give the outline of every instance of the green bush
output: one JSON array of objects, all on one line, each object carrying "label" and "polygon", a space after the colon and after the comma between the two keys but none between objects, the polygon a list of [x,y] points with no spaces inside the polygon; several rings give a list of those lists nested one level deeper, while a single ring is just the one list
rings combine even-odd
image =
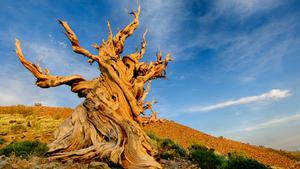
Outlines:
[{"label": "green bush", "polygon": [[21,142],[15,142],[11,143],[5,147],[0,149],[0,155],[10,156],[10,155],[14,154],[22,158],[26,158],[26,159],[31,155],[33,155],[44,156],[48,150],[48,149],[47,145],[38,141],[23,141]]},{"label": "green bush", "polygon": [[[208,147],[198,144],[194,144],[190,146],[189,149],[190,151],[199,150],[203,151],[207,151],[210,149]],[[212,148],[211,150],[213,150]]]},{"label": "green bush", "polygon": [[234,154],[229,154],[228,158],[228,162],[227,163],[222,169],[269,169],[269,167],[264,165],[253,159],[251,159],[232,153]]},{"label": "green bush", "polygon": [[160,141],[161,140],[158,136],[151,132],[147,132],[146,134],[147,134],[149,138],[155,141]]},{"label": "green bush", "polygon": [[157,136],[154,133],[148,132],[147,131],[147,135],[151,138],[149,139],[153,140],[157,147],[159,151],[159,154],[160,158],[165,159],[172,159],[175,157],[186,157],[187,155],[186,150],[180,146],[170,139],[167,138],[163,139]]},{"label": "green bush", "polygon": [[173,159],[174,157],[174,155],[172,153],[168,152],[161,152],[160,154],[160,158],[163,159],[168,159],[166,160],[170,159]]},{"label": "green bush", "polygon": [[146,133],[157,146],[159,151],[159,157],[163,159],[172,159],[175,157],[188,157],[192,160],[198,163],[201,169],[269,169],[269,167],[253,159],[250,159],[236,153],[228,153],[228,157],[216,154],[215,150],[199,144],[194,144],[189,147],[188,152],[170,139],[163,139],[157,136],[153,133]]},{"label": "green bush", "polygon": [[1,135],[0,138],[0,144],[4,144],[4,139]]},{"label": "green bush", "polygon": [[225,161],[225,159],[223,156],[219,156],[215,154],[213,149],[208,149],[207,147],[200,145],[193,145],[189,148],[190,152],[190,158],[198,163],[201,169],[217,169],[221,167]]},{"label": "green bush", "polygon": [[170,139],[161,139],[159,142],[159,146],[160,152],[164,152],[162,153],[161,154],[161,158],[166,159],[171,159],[175,157],[185,157],[187,154],[184,148],[183,148]]},{"label": "green bush", "polygon": [[270,168],[266,166],[253,159],[250,159],[243,156],[239,155],[236,153],[229,153],[227,157],[215,154],[214,149],[210,149],[206,147],[201,145],[195,144],[196,145],[192,145],[189,149],[190,158],[195,161],[198,162],[201,169],[268,169]]}]

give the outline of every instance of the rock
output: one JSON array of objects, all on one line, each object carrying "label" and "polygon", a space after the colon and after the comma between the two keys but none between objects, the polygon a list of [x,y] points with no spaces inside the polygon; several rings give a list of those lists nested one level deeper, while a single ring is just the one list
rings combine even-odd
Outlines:
[{"label": "rock", "polygon": [[175,158],[171,160],[160,160],[162,165],[164,169],[199,169],[199,168],[198,164],[195,163],[187,159],[179,158]]},{"label": "rock", "polygon": [[29,120],[27,123],[27,127],[32,127],[31,123],[30,122]]},{"label": "rock", "polygon": [[5,156],[0,156],[0,168],[5,168],[6,166],[6,169],[9,164],[9,159]]},{"label": "rock", "polygon": [[90,163],[88,168],[91,169],[112,169],[107,165],[109,164],[102,162],[94,161]]},{"label": "rock", "polygon": [[9,120],[9,123],[15,123],[17,121],[15,120]]},{"label": "rock", "polygon": [[73,164],[73,160],[71,159],[69,160],[67,160],[66,165],[72,165]]},{"label": "rock", "polygon": [[88,169],[89,168],[88,164],[79,164],[80,168],[81,169]]},{"label": "rock", "polygon": [[21,134],[20,138],[23,139],[26,137],[24,134]]},{"label": "rock", "polygon": [[34,156],[32,157],[31,158],[29,162],[30,166],[33,168],[31,169],[40,169],[41,167],[40,166],[41,162],[41,158]]}]

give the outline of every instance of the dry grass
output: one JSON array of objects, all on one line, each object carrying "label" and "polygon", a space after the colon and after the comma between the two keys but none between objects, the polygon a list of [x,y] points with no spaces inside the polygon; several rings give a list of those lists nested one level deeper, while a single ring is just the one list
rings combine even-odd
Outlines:
[{"label": "dry grass", "polygon": [[73,110],[74,109],[63,107],[55,107],[37,106],[31,106],[18,105],[14,106],[0,106],[0,114],[15,114],[25,116],[25,117],[28,116],[32,115],[42,117],[40,116],[45,116],[50,117],[54,119],[64,119],[68,117],[71,113]]},{"label": "dry grass", "polygon": [[0,106],[0,134],[3,144],[0,144],[0,148],[8,144],[13,141],[30,140],[39,140],[47,143],[53,140],[53,133],[56,128],[63,122],[63,120],[69,116],[73,110],[69,108],[50,107],[40,106],[28,106],[19,105],[15,106]]},{"label": "dry grass", "polygon": [[298,151],[290,151],[278,150],[270,149],[272,150],[291,159],[296,160],[300,162],[300,152]]}]

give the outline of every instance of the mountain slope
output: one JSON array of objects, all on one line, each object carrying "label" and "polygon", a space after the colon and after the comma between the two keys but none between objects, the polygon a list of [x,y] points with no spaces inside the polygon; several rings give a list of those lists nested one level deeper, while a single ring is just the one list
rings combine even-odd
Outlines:
[{"label": "mountain slope", "polygon": [[281,155],[275,151],[271,149],[256,146],[242,143],[221,137],[215,137],[193,129],[183,125],[171,121],[167,121],[163,123],[155,123],[149,124],[144,127],[144,130],[150,132],[154,133],[161,137],[166,137],[171,139],[186,148],[191,144],[196,143],[204,145],[214,149],[218,152],[222,154],[226,154],[232,152],[236,152],[241,153],[247,156],[247,157],[255,159],[265,164],[272,166],[280,167],[284,168],[300,168],[299,166],[296,167],[297,161],[292,160],[285,156]]},{"label": "mountain slope", "polygon": [[[225,155],[230,152],[236,152],[241,153],[249,157],[268,165],[284,168],[300,168],[300,166],[296,167],[297,161],[293,160],[283,153],[279,151],[268,148],[259,147],[243,143],[220,137],[215,137],[174,122],[168,121],[162,123],[159,122],[155,123],[147,124],[144,128],[145,131],[155,133],[157,136],[170,138],[185,148],[194,143],[201,144],[214,149],[218,152]],[[73,110],[69,108],[38,106],[0,106],[0,136],[5,140],[4,144],[0,144],[0,148],[5,145],[14,140],[18,141],[21,140],[30,140],[37,139],[47,143],[53,141],[53,132],[63,121],[67,117],[71,114]]]}]

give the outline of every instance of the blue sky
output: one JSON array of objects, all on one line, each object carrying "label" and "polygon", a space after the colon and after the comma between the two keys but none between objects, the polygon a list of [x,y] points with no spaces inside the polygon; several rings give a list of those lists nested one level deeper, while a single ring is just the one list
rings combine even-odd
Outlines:
[{"label": "blue sky", "polygon": [[[223,136],[244,142],[276,148],[292,150],[300,150],[300,36],[300,2],[296,0],[196,0],[146,0],[140,2],[142,9],[139,28],[135,33],[126,43],[124,54],[132,53],[140,43],[143,32],[148,29],[147,39],[148,46],[144,60],[149,61],[154,58],[155,52],[159,49],[165,53],[170,52],[176,60],[168,65],[168,80],[156,80],[153,84],[149,100],[156,99],[155,110],[159,112],[160,117],[171,119],[191,127],[216,136]],[[82,56],[73,53],[69,43],[56,19],[66,20],[74,30],[83,46],[93,52],[91,44],[98,43],[107,36],[106,23],[109,19],[114,32],[128,24],[133,18],[126,13],[137,7],[137,1],[121,0],[106,1],[96,0],[69,1],[61,0],[44,1],[28,0],[13,1],[7,0],[2,0],[0,10],[0,63],[1,67],[0,78],[0,105],[9,105],[22,104],[31,105],[37,101],[50,106],[63,106],[74,107],[82,101],[65,86],[48,89],[40,89],[34,85],[35,79],[18,61],[14,51],[14,38],[19,38],[22,43],[23,51],[30,60],[50,69],[52,74],[63,75],[80,74],[89,79],[96,77],[99,73],[96,66],[90,66]]]}]

